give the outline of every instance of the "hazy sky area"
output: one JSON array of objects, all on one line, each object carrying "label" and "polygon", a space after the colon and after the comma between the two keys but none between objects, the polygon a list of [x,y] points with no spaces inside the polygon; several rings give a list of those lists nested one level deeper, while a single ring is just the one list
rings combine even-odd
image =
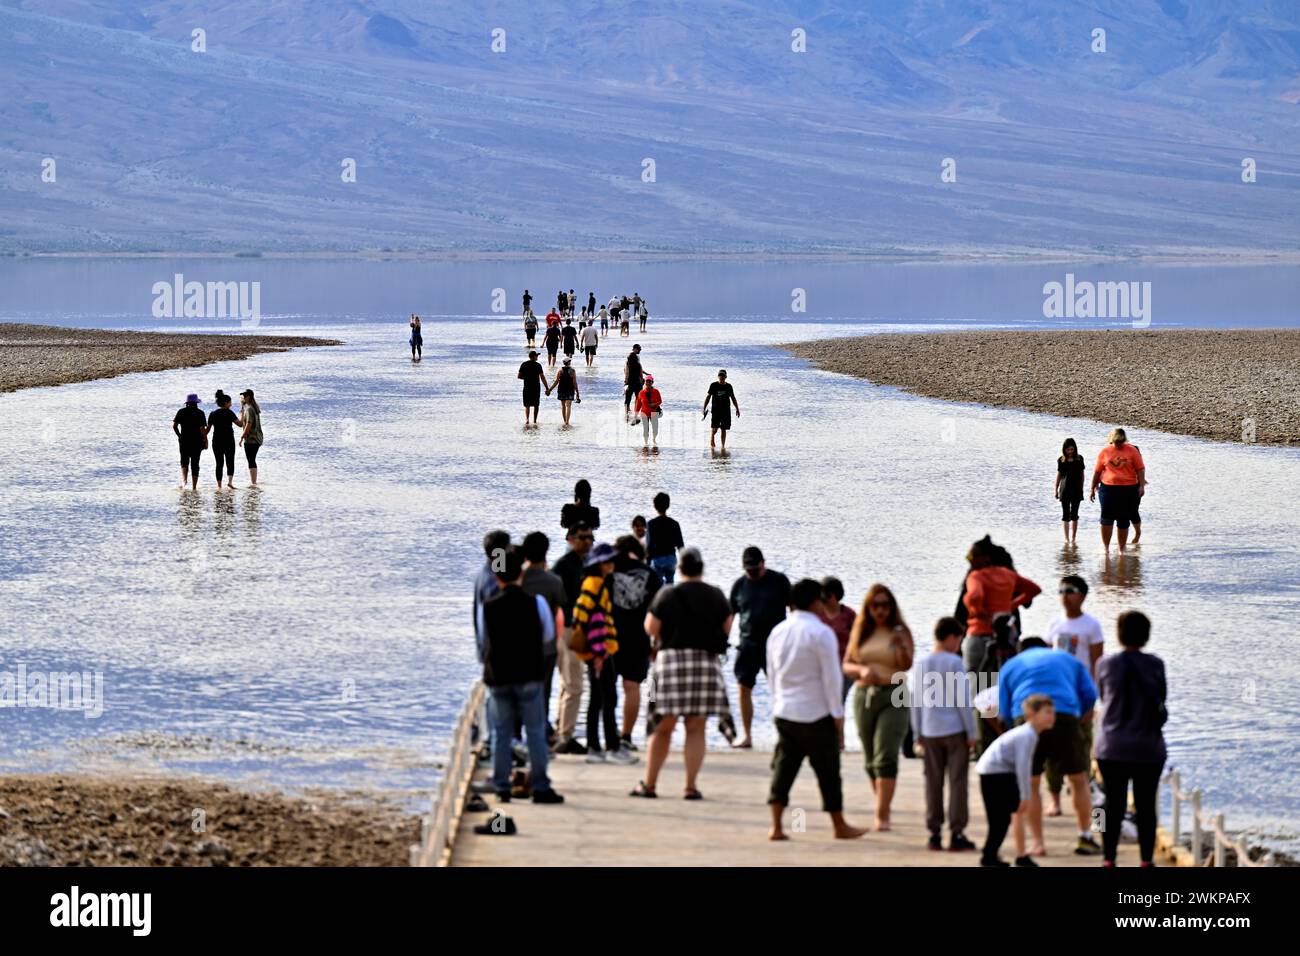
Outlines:
[{"label": "hazy sky area", "polygon": [[[0,0],[0,252],[263,251],[895,252],[929,254],[1239,254],[1300,253],[1300,6],[1292,0],[1099,0],[911,0],[871,5],[846,0],[483,2],[276,0],[260,3],[184,0],[125,5],[114,0]],[[1243,160],[1254,160],[1255,182],[1243,182]],[[355,182],[345,181],[345,160],[355,161]],[[940,178],[947,159],[956,181]]]}]

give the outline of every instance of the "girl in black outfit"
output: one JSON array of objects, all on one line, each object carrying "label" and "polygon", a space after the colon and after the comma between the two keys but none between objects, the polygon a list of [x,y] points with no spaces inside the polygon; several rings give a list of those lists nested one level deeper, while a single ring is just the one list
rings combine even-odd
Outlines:
[{"label": "girl in black outfit", "polygon": [[1058,460],[1058,469],[1054,487],[1054,495],[1061,502],[1064,537],[1067,543],[1074,544],[1077,536],[1078,516],[1079,506],[1084,496],[1083,492],[1085,465],[1079,454],[1076,442],[1073,438],[1067,438],[1062,445],[1062,454]]},{"label": "girl in black outfit", "polygon": [[233,490],[234,459],[236,446],[233,430],[234,426],[243,427],[244,421],[230,408],[232,401],[231,397],[219,389],[215,397],[218,408],[208,416],[208,425],[211,438],[211,447],[215,458],[216,476],[216,486],[218,490],[222,487],[223,467],[227,476],[228,488]]}]

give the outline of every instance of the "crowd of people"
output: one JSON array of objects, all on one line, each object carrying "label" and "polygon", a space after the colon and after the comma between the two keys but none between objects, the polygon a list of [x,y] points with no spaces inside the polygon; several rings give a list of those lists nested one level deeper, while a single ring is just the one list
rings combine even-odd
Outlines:
[{"label": "crowd of people", "polygon": [[[901,753],[922,759],[929,849],[951,851],[970,851],[968,779],[974,761],[987,823],[981,865],[1011,866],[998,855],[1008,832],[1014,833],[1016,866],[1031,867],[1045,854],[1041,777],[1047,775],[1053,816],[1068,782],[1079,832],[1072,851],[1114,867],[1132,785],[1141,865],[1153,865],[1156,787],[1164,760],[1165,680],[1162,660],[1145,652],[1151,622],[1139,611],[1125,611],[1115,624],[1119,651],[1105,655],[1103,627],[1083,609],[1089,585],[1076,574],[1060,579],[1059,608],[1042,637],[1020,635],[1020,612],[1042,593],[1039,585],[1017,572],[1010,554],[987,536],[971,545],[955,612],[936,621],[929,653],[920,652],[893,590],[873,583],[855,614],[837,577],[796,580],[768,567],[762,549],[750,544],[740,555],[741,572],[727,593],[704,580],[705,561],[669,513],[669,494],[654,496],[655,518],[634,517],[630,533],[597,542],[602,516],[584,479],[559,514],[567,549],[547,570],[550,537],[534,530],[516,544],[505,530],[488,533],[474,593],[474,633],[489,695],[492,790],[501,802],[528,796],[537,803],[562,803],[547,774],[553,755],[581,755],[590,763],[640,764],[635,727],[644,709],[646,769],[628,794],[639,799],[659,798],[660,778],[679,721],[685,730],[683,799],[700,800],[708,721],[736,748],[751,748],[755,687],[765,677],[777,739],[767,797],[771,840],[789,839],[783,823],[791,788],[806,757],[837,838],[858,838],[870,831],[845,820],[841,768],[848,694],[874,801],[874,831],[888,831]],[[739,692],[741,727],[735,725],[722,666],[729,655]],[[1104,796],[1100,844],[1093,830],[1092,780]],[[584,684],[588,700],[584,741],[576,737]],[[552,679],[559,672],[558,708],[551,721]]]},{"label": "crowd of people", "polygon": [[[528,356],[516,373],[521,383],[525,427],[538,427],[541,398],[555,392],[560,404],[562,428],[570,428],[574,405],[583,402],[574,359],[581,352],[587,368],[594,368],[599,347],[613,326],[623,338],[630,335],[629,317],[639,317],[640,331],[645,333],[648,316],[647,302],[638,294],[615,297],[597,309],[594,291],[590,293],[582,306],[573,290],[558,292],[556,304],[540,322],[532,308],[533,297],[527,289],[523,294],[523,323]],[[624,417],[632,426],[641,425],[644,449],[657,449],[665,398],[653,374],[644,368],[641,344],[634,342],[622,368]],[[710,418],[710,448],[726,451],[727,434],[732,426],[732,410],[740,417],[740,405],[724,368],[706,390],[701,418]],[[540,330],[547,359],[542,364],[536,341]]]},{"label": "crowd of people", "polygon": [[[232,398],[219,388],[214,399],[216,408],[206,415],[202,409],[199,395],[192,393],[186,396],[184,405],[173,415],[172,428],[179,445],[180,463],[180,489],[197,489],[203,452],[210,449],[214,457],[216,488],[221,491],[224,475],[227,490],[234,490],[236,444],[244,449],[251,486],[257,486],[257,456],[263,442],[260,407],[251,388],[240,393],[240,409],[238,413],[232,410]],[[235,436],[236,427],[240,430],[237,443]]]}]

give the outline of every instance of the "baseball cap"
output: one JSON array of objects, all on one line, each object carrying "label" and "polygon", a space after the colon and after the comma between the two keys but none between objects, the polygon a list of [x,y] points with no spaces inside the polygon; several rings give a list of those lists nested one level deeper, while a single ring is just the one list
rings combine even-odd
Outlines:
[{"label": "baseball cap", "polygon": [[756,567],[764,563],[764,556],[760,548],[756,546],[750,546],[744,549],[742,560],[743,567]]}]

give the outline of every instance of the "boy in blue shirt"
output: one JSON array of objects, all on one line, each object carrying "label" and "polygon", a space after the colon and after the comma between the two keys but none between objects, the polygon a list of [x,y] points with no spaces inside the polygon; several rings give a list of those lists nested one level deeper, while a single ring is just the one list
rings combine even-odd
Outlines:
[{"label": "boy in blue shirt", "polygon": [[[1040,734],[1033,761],[1028,817],[1033,840],[1028,857],[1045,855],[1042,825],[1041,778],[1047,759],[1059,767],[1070,783],[1078,827],[1078,838],[1074,852],[1079,855],[1099,855],[1102,849],[1091,834],[1091,802],[1086,778],[1090,756],[1085,750],[1080,723],[1091,720],[1097,690],[1087,668],[1073,655],[1053,652],[1040,637],[1026,637],[1019,643],[1019,653],[1003,666],[999,679],[999,715],[1019,714],[1025,700],[1036,694],[1046,695],[1053,701],[1056,713],[1054,726]],[[1023,824],[1023,819],[1016,821],[1018,833]]]}]

